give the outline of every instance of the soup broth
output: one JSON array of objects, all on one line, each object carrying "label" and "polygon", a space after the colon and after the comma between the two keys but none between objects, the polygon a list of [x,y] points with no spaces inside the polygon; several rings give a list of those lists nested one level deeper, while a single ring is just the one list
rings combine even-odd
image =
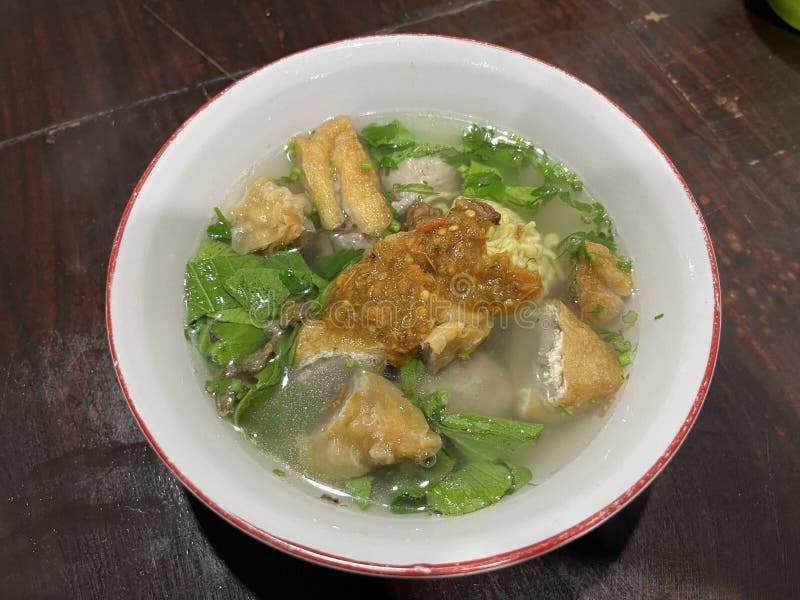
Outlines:
[{"label": "soup broth", "polygon": [[[635,353],[637,303],[631,281],[632,261],[602,204],[591,197],[575,174],[528,141],[461,116],[418,113],[390,113],[337,118],[271,152],[245,172],[221,202],[205,242],[187,267],[187,332],[196,352],[205,359],[198,370],[221,415],[253,442],[275,473],[333,502],[398,513],[465,514],[545,480],[579,454],[603,426]],[[322,169],[319,156],[331,157]]]}]

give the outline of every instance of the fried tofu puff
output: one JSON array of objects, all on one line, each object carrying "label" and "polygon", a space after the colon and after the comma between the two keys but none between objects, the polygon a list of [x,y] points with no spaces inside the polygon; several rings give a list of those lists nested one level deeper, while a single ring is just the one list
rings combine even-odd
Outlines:
[{"label": "fried tofu puff", "polygon": [[361,361],[380,363],[385,363],[386,359],[385,347],[376,341],[368,340],[358,336],[350,335],[350,331],[346,328],[338,328],[328,321],[319,319],[307,319],[300,328],[294,359],[294,364],[297,368],[301,368],[321,359],[337,356],[344,356]]},{"label": "fried tofu puff", "polygon": [[314,470],[335,479],[344,479],[364,475],[374,467],[389,465],[405,460],[423,460],[435,454],[442,446],[440,435],[431,430],[421,410],[405,398],[398,387],[378,374],[360,370],[325,409],[333,414],[330,419],[317,433],[300,438],[298,444],[301,458]]},{"label": "fried tofu puff", "polygon": [[581,319],[591,325],[598,325],[613,319],[621,312],[624,305],[624,298],[631,295],[633,291],[633,283],[631,275],[617,268],[619,260],[606,246],[586,240],[587,255],[594,256],[593,260],[582,256],[575,265],[574,274],[574,288]]},{"label": "fried tofu puff", "polygon": [[259,250],[271,251],[287,244],[298,238],[304,231],[304,217],[310,210],[310,203],[304,194],[293,194],[288,188],[279,186],[266,176],[254,182],[242,200],[232,207],[228,214],[231,222],[232,249],[239,254],[245,254]]},{"label": "fried tofu puff", "polygon": [[560,419],[563,415],[587,409],[599,403],[607,403],[623,384],[622,369],[616,356],[608,346],[587,324],[578,319],[568,307],[558,300],[553,300],[544,305],[540,321],[544,335],[549,335],[540,351],[531,373],[534,384],[521,390],[519,397],[518,414],[522,419],[538,422],[552,422]]},{"label": "fried tofu puff", "polygon": [[340,116],[326,122],[316,129],[310,137],[300,136],[295,137],[292,142],[301,168],[303,186],[316,208],[322,225],[326,229],[334,229],[340,226],[344,221],[345,217],[337,198],[330,162],[330,156],[336,139],[338,135],[352,125],[348,117]]},{"label": "fried tofu puff", "polygon": [[391,222],[392,216],[380,190],[378,177],[369,157],[363,149],[355,131],[352,126],[338,135],[332,153],[333,164],[339,179],[342,205],[347,215],[356,225],[359,231],[371,236],[378,236]]},{"label": "fried tofu puff", "polygon": [[476,349],[491,332],[492,326],[486,315],[474,314],[454,318],[434,327],[422,343],[422,355],[425,363],[434,374],[449,364],[461,353],[468,355]]},{"label": "fried tofu puff", "polygon": [[[351,120],[345,116],[339,116],[326,122],[316,129],[310,137],[298,136],[292,140],[302,172],[302,180],[304,187],[317,209],[322,226],[329,230],[340,227],[348,215],[359,231],[375,237],[390,224],[392,217],[380,191],[378,177],[370,160],[359,141]],[[338,177],[339,192],[334,178],[334,174]]]}]

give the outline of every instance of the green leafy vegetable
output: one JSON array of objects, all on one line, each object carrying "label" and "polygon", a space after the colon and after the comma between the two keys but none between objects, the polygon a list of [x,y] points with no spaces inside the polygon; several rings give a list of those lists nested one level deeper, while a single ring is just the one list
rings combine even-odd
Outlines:
[{"label": "green leafy vegetable", "polygon": [[388,170],[397,168],[398,164],[407,158],[428,156],[439,153],[449,148],[445,145],[426,143],[418,143],[409,130],[398,121],[394,120],[386,125],[371,124],[361,130],[360,139],[365,149],[377,165]]},{"label": "green leafy vegetable", "polygon": [[[446,514],[464,514],[486,506],[526,484],[532,476],[528,468],[509,461],[511,457],[526,444],[537,438],[542,429],[540,425],[478,415],[458,413],[446,416],[447,392],[437,391],[420,398],[417,403],[432,427],[448,440],[450,451],[441,450],[437,455],[437,461],[430,469],[420,468],[411,473],[401,472],[395,475],[390,490],[390,509],[396,513],[416,513],[427,509]],[[416,386],[416,367],[406,369],[405,378]],[[454,459],[448,454],[451,450],[456,452]],[[401,372],[401,381],[405,375]]]},{"label": "green leafy vegetable", "polygon": [[609,239],[603,234],[592,232],[579,231],[571,234],[564,238],[558,245],[557,249],[561,254],[565,253],[577,261],[585,259],[591,264],[597,258],[595,253],[588,251],[585,243],[588,241],[600,244],[606,246],[612,253],[617,249],[613,239]]},{"label": "green leafy vegetable", "polygon": [[389,498],[391,511],[397,513],[405,513],[418,512],[426,509],[427,493],[431,488],[452,472],[455,462],[443,449],[436,454],[436,460],[430,468],[419,467],[411,473],[396,470],[389,476],[390,482]]},{"label": "green leafy vegetable", "polygon": [[382,148],[389,147],[394,149],[404,147],[415,144],[416,141],[410,131],[397,120],[394,120],[384,125],[371,124],[363,128],[360,135],[362,141],[372,148]]},{"label": "green leafy vegetable", "polygon": [[[614,225],[604,206],[598,202],[587,203],[573,199],[570,195],[561,193],[559,197],[568,205],[582,213],[582,220],[589,225],[594,225],[594,231],[577,231],[562,240],[561,245],[573,246],[579,250],[577,258],[580,258],[580,247],[585,255],[585,242],[590,241],[604,245],[612,252],[616,252]],[[617,268],[622,263],[622,271],[626,266],[625,261],[618,261]],[[570,253],[576,258],[575,248]]]},{"label": "green leafy vegetable", "polygon": [[206,381],[206,391],[211,394],[216,398],[222,397],[229,399],[232,404],[234,404],[241,400],[251,389],[251,384],[244,380],[236,377],[229,378],[227,377],[221,379]]},{"label": "green leafy vegetable", "polygon": [[534,159],[534,164],[537,169],[544,177],[546,181],[561,186],[562,190],[583,191],[583,183],[580,179],[577,174],[567,168],[563,163],[551,160],[545,151],[537,151],[537,155]]},{"label": "green leafy vegetable", "polygon": [[[515,182],[522,167],[533,166],[541,173],[549,187],[550,195],[560,192],[579,191],[583,190],[583,184],[579,177],[559,162],[551,160],[547,153],[517,135],[500,131],[495,128],[471,124],[463,134],[463,148],[446,159],[453,164],[466,164],[470,162],[478,162],[496,169],[506,178]],[[537,196],[544,196],[543,190]]]},{"label": "green leafy vegetable", "polygon": [[231,248],[230,244],[223,241],[211,239],[202,242],[193,260],[197,261],[209,259],[217,257],[234,256],[238,256],[236,252]]},{"label": "green leafy vegetable", "polygon": [[200,317],[233,308],[241,308],[240,304],[225,288],[225,281],[238,270],[260,265],[264,259],[253,255],[238,256],[228,256],[218,255],[213,258],[191,261],[187,264],[186,281],[187,322],[191,324]]},{"label": "green leafy vegetable", "polygon": [[506,186],[505,193],[503,200],[505,204],[528,209],[529,210],[535,210],[541,206],[545,201],[559,193],[558,188],[550,184],[545,184],[537,187],[525,186]]},{"label": "green leafy vegetable", "polygon": [[328,285],[328,281],[313,272],[297,249],[290,249],[277,252],[264,259],[264,268],[274,269],[282,273],[282,282],[294,295],[310,293],[312,285],[320,291]]},{"label": "green leafy vegetable", "polygon": [[351,495],[358,506],[363,510],[369,506],[371,498],[373,484],[375,478],[372,476],[365,476],[357,478],[351,479],[345,482],[345,490]]},{"label": "green leafy vegetable", "polygon": [[224,242],[208,241],[203,243],[194,259],[187,264],[186,285],[187,324],[193,323],[202,316],[214,316],[221,320],[243,324],[261,323],[276,316],[282,303],[291,297],[299,297],[321,292],[328,285],[328,281],[314,273],[305,262],[297,249],[284,250],[267,257],[256,255],[236,255]]},{"label": "green leafy vegetable", "polygon": [[448,403],[448,395],[446,391],[435,391],[423,397],[419,402],[419,406],[430,423],[431,427],[437,432],[441,423],[445,416],[445,410]]},{"label": "green leafy vegetable", "polygon": [[208,336],[208,340],[204,340],[198,343],[198,348],[214,363],[220,366],[225,366],[231,361],[249,355],[265,345],[268,338],[262,329],[249,325],[221,322],[213,322],[206,332],[200,334]]},{"label": "green leafy vegetable", "polygon": [[503,461],[503,463],[508,469],[511,475],[512,481],[512,486],[508,493],[512,493],[528,483],[532,478],[532,473],[527,467],[508,461]]},{"label": "green leafy vegetable", "polygon": [[274,355],[263,369],[255,375],[256,382],[236,406],[234,414],[234,423],[239,426],[247,412],[269,399],[277,385],[281,383],[293,361],[297,338],[300,327],[295,325],[291,330],[284,332],[276,344]]},{"label": "green leafy vegetable", "polygon": [[220,208],[214,208],[216,219],[212,224],[208,226],[207,231],[208,236],[213,240],[227,241],[231,241],[232,237],[230,223],[219,209]]},{"label": "green leafy vegetable", "polygon": [[258,268],[246,268],[238,270],[226,279],[224,286],[234,299],[258,321],[265,322],[276,317],[279,313],[281,305],[292,295],[289,289],[284,285],[280,272],[272,269]]},{"label": "green leafy vegetable", "polygon": [[248,311],[242,308],[230,308],[211,315],[210,316],[213,320],[230,323],[237,323],[247,325],[258,325],[253,321],[255,321]]},{"label": "green leafy vegetable", "polygon": [[483,461],[476,461],[468,463],[460,469],[448,475],[428,492],[428,507],[436,512],[447,515],[458,515],[476,511],[496,502],[510,491],[513,484],[513,478],[508,468],[504,465]]},{"label": "green leafy vegetable", "polygon": [[486,127],[472,124],[465,131],[462,137],[463,149],[455,158],[460,161],[477,161],[501,170],[507,175],[516,174],[522,167],[532,164],[536,151],[533,145],[520,137],[513,134],[501,132],[492,127]]},{"label": "green leafy vegetable", "polygon": [[447,416],[442,420],[439,431],[453,442],[456,446],[467,458],[475,460],[508,460],[521,448],[538,437],[543,429],[543,425],[494,417],[464,413],[456,413]]},{"label": "green leafy vegetable", "polygon": [[483,164],[473,160],[468,166],[461,169],[463,180],[462,192],[464,196],[483,198],[489,198],[501,203],[505,195],[506,187],[503,178],[497,169]]},{"label": "green leafy vegetable", "polygon": [[[594,232],[597,237],[601,238],[613,243],[615,236],[613,223],[604,206],[598,202],[591,202],[589,210],[582,211],[586,213],[582,218],[586,224],[593,224],[595,228]],[[608,246],[612,251],[617,250],[615,246]],[[608,243],[603,244],[608,245]]]},{"label": "green leafy vegetable", "polygon": [[400,381],[401,387],[405,396],[413,401],[417,399],[417,385],[418,379],[424,367],[419,359],[413,359],[400,367]]},{"label": "green leafy vegetable", "polygon": [[495,168],[472,160],[468,167],[462,167],[463,185],[462,194],[469,197],[489,199],[505,204],[535,210],[547,199],[559,190],[547,185],[537,187],[523,186],[507,186],[501,173]]},{"label": "green leafy vegetable", "polygon": [[346,249],[338,252],[332,255],[318,258],[315,264],[320,273],[329,280],[333,280],[341,273],[345,271],[359,261],[363,257],[364,249]]},{"label": "green leafy vegetable", "polygon": [[298,325],[288,332],[283,334],[276,344],[274,356],[263,369],[256,374],[256,389],[263,389],[278,384],[293,361],[296,339],[300,329]]}]

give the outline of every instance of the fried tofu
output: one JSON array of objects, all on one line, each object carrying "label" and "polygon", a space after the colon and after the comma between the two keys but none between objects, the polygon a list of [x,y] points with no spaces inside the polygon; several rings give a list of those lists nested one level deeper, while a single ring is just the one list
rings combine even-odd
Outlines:
[{"label": "fried tofu", "polygon": [[422,344],[422,355],[427,365],[432,372],[437,372],[449,364],[462,352],[468,354],[475,350],[491,332],[492,327],[489,321],[483,316],[475,314],[460,318],[456,318],[436,326],[425,339]]},{"label": "fried tofu", "polygon": [[343,208],[349,217],[356,225],[359,231],[368,235],[377,236],[391,223],[392,216],[380,190],[378,177],[369,157],[363,149],[354,129],[350,127],[337,136],[332,153],[332,158],[339,180]]},{"label": "fried tofu", "polygon": [[435,454],[442,446],[440,435],[431,430],[422,412],[405,397],[397,386],[379,375],[365,371],[355,373],[348,386],[343,387],[331,403],[324,409],[332,413],[330,420],[317,433],[301,438],[298,444],[301,458],[315,471],[328,477],[340,480],[364,475],[374,467],[390,465],[405,460],[423,460]]},{"label": "fried tofu", "polygon": [[353,127],[349,118],[345,116],[339,116],[326,122],[316,129],[310,137],[298,136],[292,141],[302,172],[302,182],[306,191],[310,197],[316,208],[322,225],[325,229],[334,229],[340,226],[345,221],[345,216],[338,201],[332,173],[331,156],[336,138],[344,131]]},{"label": "fried tofu", "polygon": [[[297,136],[293,141],[302,172],[302,181],[306,191],[316,207],[323,227],[330,230],[341,226],[348,215],[361,233],[376,236],[390,224],[392,217],[381,193],[377,174],[368,156],[361,145],[351,121],[347,116],[340,116],[326,122],[316,129],[310,137]],[[341,193],[337,193],[334,171],[339,183]]]},{"label": "fried tofu", "polygon": [[376,341],[371,341],[353,334],[353,329],[335,327],[329,321],[321,319],[308,319],[302,324],[299,334],[294,359],[294,366],[301,368],[317,360],[342,355],[371,362],[385,362],[386,354],[384,346]]},{"label": "fried tofu", "polygon": [[578,318],[568,307],[558,300],[554,300],[544,305],[540,322],[551,336],[549,344],[545,344],[539,356],[539,365],[534,364],[532,376],[536,384],[523,390],[518,407],[519,416],[526,420],[541,422],[554,421],[561,413],[571,414],[575,411],[584,410],[596,404],[608,402],[622,385],[622,369],[616,356],[608,346],[589,326]]},{"label": "fried tofu", "polygon": [[310,209],[310,203],[304,194],[293,194],[288,188],[279,186],[266,176],[253,183],[243,199],[228,212],[232,227],[232,248],[239,254],[245,254],[259,250],[272,251],[297,239],[304,231],[304,216]]},{"label": "fried tofu", "polygon": [[633,291],[632,276],[616,267],[619,260],[605,245],[585,241],[587,254],[594,256],[593,260],[583,257],[575,264],[574,277],[575,293],[581,319],[591,325],[599,325],[616,317],[623,310],[624,298],[631,295]]}]

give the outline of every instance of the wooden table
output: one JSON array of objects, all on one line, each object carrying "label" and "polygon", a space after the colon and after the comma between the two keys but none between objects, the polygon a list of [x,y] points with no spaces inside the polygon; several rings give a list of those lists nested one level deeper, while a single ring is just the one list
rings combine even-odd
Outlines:
[{"label": "wooden table", "polygon": [[[763,2],[730,0],[540,0],[216,1],[4,0],[0,15],[0,259],[0,595],[5,598],[240,597],[279,596],[282,588],[302,584],[323,597],[500,598],[788,598],[800,594],[800,381],[798,312],[800,264],[800,34],[779,22]],[[598,530],[554,553],[496,572],[450,580],[408,581],[356,576],[305,563],[249,539],[192,498],[151,451],[128,410],[111,366],[104,323],[104,294],[107,260],[118,221],[139,174],[170,133],[208,98],[253,69],[296,50],[345,37],[384,32],[425,32],[471,37],[515,48],[564,68],[605,93],[641,123],[674,160],[699,201],[716,247],[722,279],[724,324],[717,371],[700,418],[678,455],[645,494]]]}]

